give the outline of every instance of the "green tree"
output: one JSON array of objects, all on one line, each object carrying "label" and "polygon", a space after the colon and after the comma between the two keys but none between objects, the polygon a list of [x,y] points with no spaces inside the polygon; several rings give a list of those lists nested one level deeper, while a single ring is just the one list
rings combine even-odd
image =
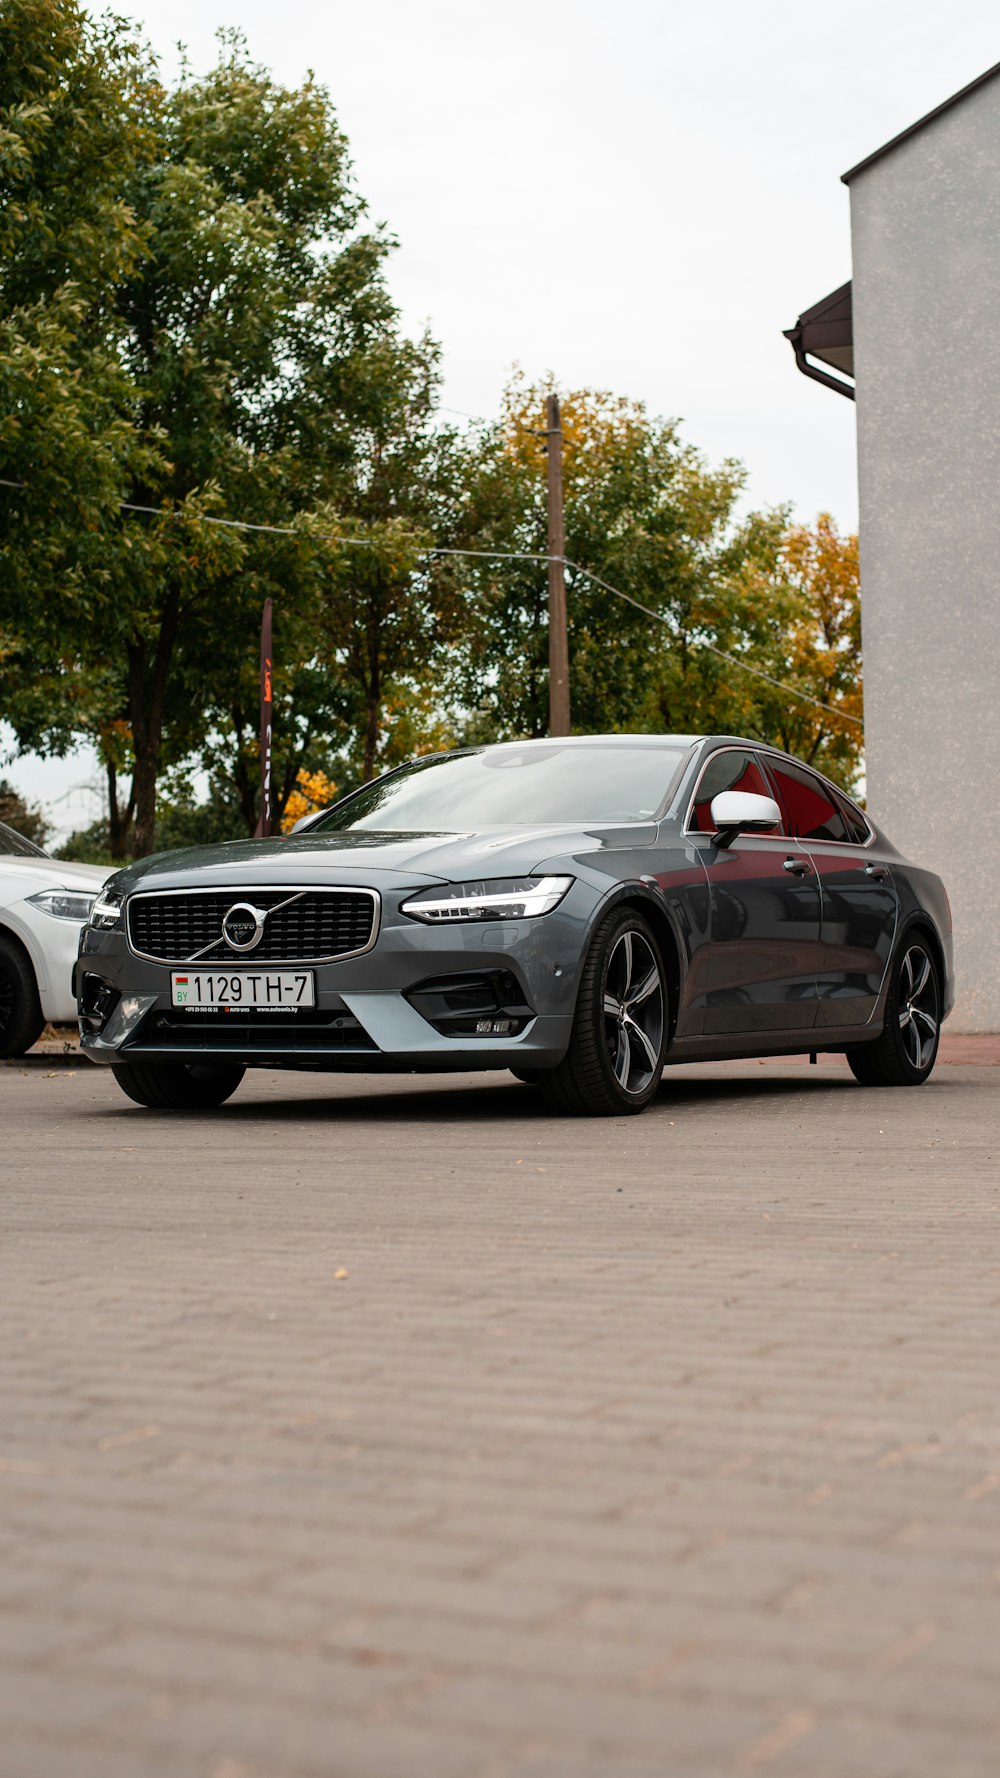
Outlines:
[{"label": "green tree", "polygon": [[[576,730],[717,731],[756,734],[811,757],[850,783],[858,768],[861,730],[849,717],[859,715],[856,540],[838,540],[825,519],[815,533],[790,528],[785,510],[740,514],[745,472],[732,460],[712,468],[679,434],[675,423],[650,417],[642,403],[587,390],[561,394],[566,540],[573,724]],[[539,560],[492,561],[466,567],[468,613],[464,646],[455,656],[452,679],[469,738],[546,733],[548,714],[546,565]],[[518,377],[508,389],[500,422],[471,443],[464,536],[471,545],[544,557],[547,545],[544,409],[551,382],[529,385]],[[826,716],[767,682],[778,680],[831,707]],[[846,577],[832,587],[835,559]],[[598,585],[595,575],[628,598]]]},{"label": "green tree", "polygon": [[[573,726],[581,730],[658,727],[654,682],[666,635],[654,621],[597,585],[589,575],[596,574],[673,623],[688,601],[714,575],[730,534],[742,473],[732,462],[710,470],[670,422],[651,419],[641,403],[586,389],[561,394],[566,553],[574,565],[566,573],[571,654]],[[488,562],[468,571],[470,648],[460,664],[460,693],[487,732],[543,734],[547,726],[547,573],[544,559]],[[475,443],[466,520],[467,540],[478,546],[543,558],[547,548],[544,408],[551,384],[527,385],[519,378],[508,388],[500,421]]]},{"label": "green tree", "polygon": [[313,530],[318,578],[318,620],[324,658],[336,664],[351,705],[358,742],[354,763],[362,779],[370,777],[377,766],[441,741],[449,731],[439,702],[444,663],[461,633],[466,614],[453,562],[431,552],[456,541],[465,505],[467,460],[455,430],[436,421],[439,349],[426,337],[387,352],[368,413],[354,434],[350,483],[339,488],[337,505],[319,509]]},{"label": "green tree", "polygon": [[6,778],[0,778],[0,822],[43,849],[51,829],[44,812],[40,807],[27,801]]},{"label": "green tree", "polygon": [[[365,359],[365,403],[355,411],[350,432],[309,425],[310,381],[303,385],[305,434],[296,445],[297,495],[308,509],[295,517],[292,537],[269,542],[271,585],[285,592],[275,605],[275,706],[274,811],[279,822],[303,773],[331,774],[343,790],[371,775],[375,768],[451,736],[438,708],[437,685],[441,660],[462,610],[449,567],[428,555],[453,530],[463,500],[465,459],[454,432],[435,422],[439,350],[428,337],[410,343],[386,325]],[[202,760],[221,780],[229,778],[250,832],[256,820],[258,690],[255,659],[247,658],[238,679],[228,681],[229,700],[216,706]],[[269,588],[259,578],[257,602]],[[258,547],[252,559],[259,564],[266,553]]]},{"label": "green tree", "polygon": [[146,251],[143,231],[123,192],[151,143],[148,118],[158,91],[147,56],[121,23],[88,20],[73,0],[7,0],[0,12],[0,477],[0,523],[0,708],[25,745],[58,752],[95,724],[107,689],[107,663],[93,657],[84,665],[77,647],[106,591],[109,558],[108,537],[118,530],[118,502],[129,477],[157,454],[137,438],[128,416],[129,385],[117,348],[115,291]]},{"label": "green tree", "polygon": [[[364,207],[353,188],[346,146],[325,91],[311,80],[287,90],[250,61],[238,36],[225,36],[216,66],[200,80],[187,69],[175,91],[163,89],[119,21],[98,29],[76,9],[21,2],[12,25],[26,89],[55,94],[68,109],[114,110],[119,83],[137,128],[109,162],[120,170],[99,220],[121,242],[99,256],[93,304],[74,286],[63,302],[61,333],[36,341],[36,361],[20,374],[23,391],[47,384],[47,398],[29,427],[22,412],[15,448],[0,454],[3,473],[29,485],[7,502],[5,542],[13,569],[0,613],[4,636],[68,692],[60,709],[22,711],[6,673],[7,712],[22,738],[61,746],[68,725],[96,735],[113,777],[131,768],[136,853],[153,845],[157,776],[204,743],[211,713],[243,730],[261,598],[278,593],[292,633],[295,612],[312,598],[312,546],[293,547],[206,521],[234,513],[259,525],[287,525],[321,499],[326,505],[354,487],[355,431],[366,424],[392,356],[405,351],[382,276],[389,238],[363,226]],[[58,206],[43,190],[13,256],[12,296],[44,306],[33,243]],[[65,494],[72,487],[72,525],[52,523],[32,455],[42,445]],[[60,391],[80,387],[72,418],[94,460],[89,500],[71,425],[57,413]],[[63,13],[70,23],[35,74],[37,42]],[[98,338],[104,378],[83,379],[85,350]],[[17,373],[15,341],[0,363],[0,386]],[[111,810],[120,845],[129,812]],[[28,546],[33,528],[42,535],[37,557]],[[30,154],[44,158],[40,136]]]}]

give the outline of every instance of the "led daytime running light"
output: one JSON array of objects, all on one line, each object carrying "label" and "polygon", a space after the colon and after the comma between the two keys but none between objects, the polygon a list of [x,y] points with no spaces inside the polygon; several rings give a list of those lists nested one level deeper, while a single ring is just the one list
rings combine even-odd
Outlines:
[{"label": "led daytime running light", "polygon": [[429,924],[513,920],[536,917],[552,911],[564,897],[574,880],[570,877],[547,876],[535,878],[505,879],[460,883],[425,891],[401,904],[401,912]]},{"label": "led daytime running light", "polygon": [[100,892],[92,908],[90,915],[90,924],[92,928],[105,929],[112,928],[120,924],[124,902],[124,892],[116,890],[109,890],[106,886]]}]

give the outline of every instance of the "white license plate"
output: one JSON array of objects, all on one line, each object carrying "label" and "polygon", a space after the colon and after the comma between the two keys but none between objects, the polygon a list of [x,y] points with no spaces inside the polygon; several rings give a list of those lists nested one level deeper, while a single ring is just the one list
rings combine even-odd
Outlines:
[{"label": "white license plate", "polygon": [[171,996],[174,1007],[196,1009],[217,1008],[235,1011],[242,1008],[276,1011],[315,1006],[314,972],[310,971],[244,971],[225,973],[210,971],[172,972],[171,977]]}]

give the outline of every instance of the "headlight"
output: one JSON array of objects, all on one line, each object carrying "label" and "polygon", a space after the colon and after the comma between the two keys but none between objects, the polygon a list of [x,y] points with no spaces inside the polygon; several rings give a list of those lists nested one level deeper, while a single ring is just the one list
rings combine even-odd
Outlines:
[{"label": "headlight", "polygon": [[26,898],[29,904],[56,918],[82,924],[88,920],[96,897],[83,891],[61,889],[49,889]]},{"label": "headlight", "polygon": [[111,889],[104,887],[94,902],[90,914],[90,924],[92,928],[105,929],[117,926],[120,922],[125,897],[123,891]]},{"label": "headlight", "polygon": [[556,907],[575,880],[561,875],[450,884],[423,891],[400,905],[403,913],[427,923],[474,921],[516,920],[546,914]]}]

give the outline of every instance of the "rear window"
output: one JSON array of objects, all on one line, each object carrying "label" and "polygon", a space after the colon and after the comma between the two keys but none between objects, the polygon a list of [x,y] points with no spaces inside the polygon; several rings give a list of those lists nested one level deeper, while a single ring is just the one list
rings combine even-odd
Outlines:
[{"label": "rear window", "polygon": [[837,798],[838,807],[842,814],[849,831],[849,838],[853,843],[864,845],[869,840],[871,831],[862,813],[843,796]]},{"label": "rear window", "polygon": [[810,771],[786,761],[769,757],[767,762],[785,818],[787,830],[791,836],[804,840],[828,840],[850,844],[862,843],[868,836],[861,819],[832,788]]}]

